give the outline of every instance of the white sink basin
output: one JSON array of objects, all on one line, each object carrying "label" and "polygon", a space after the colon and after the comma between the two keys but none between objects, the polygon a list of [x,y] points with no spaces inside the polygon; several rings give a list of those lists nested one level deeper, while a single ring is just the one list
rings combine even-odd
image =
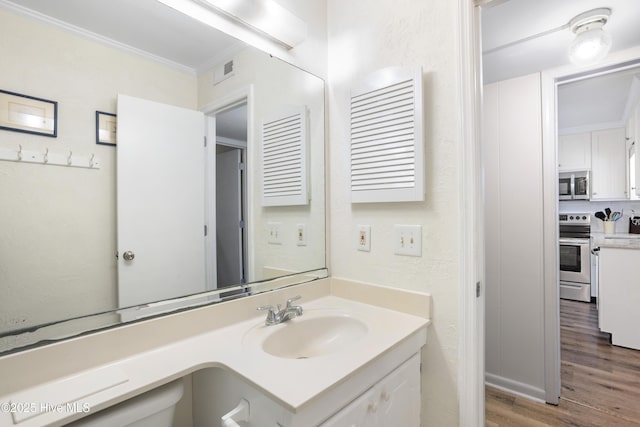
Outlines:
[{"label": "white sink basin", "polygon": [[306,359],[330,354],[347,348],[356,343],[368,333],[368,326],[362,321],[346,314],[334,313],[326,313],[320,314],[310,311],[310,313],[275,326],[265,326],[252,330],[244,337],[244,341],[261,340],[261,347],[264,352],[276,357],[292,359]]}]

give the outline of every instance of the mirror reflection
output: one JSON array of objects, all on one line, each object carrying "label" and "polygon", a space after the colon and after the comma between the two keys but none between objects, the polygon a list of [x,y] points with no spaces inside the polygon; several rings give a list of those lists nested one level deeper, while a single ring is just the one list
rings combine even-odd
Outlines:
[{"label": "mirror reflection", "polygon": [[[137,318],[116,309],[235,286],[228,293],[242,293],[245,284],[325,267],[324,144],[324,83],[319,78],[208,28],[154,1],[19,0],[0,3],[0,55],[5,58],[0,89],[57,102],[57,138],[0,129],[0,148],[7,158],[21,150],[95,159],[98,168],[80,168],[0,159],[0,196],[4,202],[0,217],[0,352],[22,345],[16,335],[55,322],[105,312],[109,323]],[[96,110],[117,115],[117,145],[96,144]],[[194,137],[175,134],[163,142],[158,136],[177,131],[179,111],[196,114]],[[298,111],[301,129],[284,127],[270,134],[269,125],[287,118],[292,106]],[[303,201],[292,201],[288,194],[293,185],[306,190]],[[128,298],[124,285],[133,289],[135,297]],[[194,149],[189,139],[202,137]],[[291,146],[290,133],[301,139]],[[266,201],[273,193],[280,202]],[[275,145],[262,144],[271,137]]]}]

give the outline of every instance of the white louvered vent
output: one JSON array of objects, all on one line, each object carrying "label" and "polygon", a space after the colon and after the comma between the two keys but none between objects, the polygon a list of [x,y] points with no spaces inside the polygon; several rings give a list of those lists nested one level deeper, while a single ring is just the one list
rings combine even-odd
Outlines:
[{"label": "white louvered vent", "polygon": [[351,189],[352,203],[379,202],[424,201],[424,160],[423,141],[422,72],[420,68],[407,68],[393,67],[380,70],[369,76],[360,84],[352,89],[351,98]]},{"label": "white louvered vent", "polygon": [[262,174],[263,206],[274,206],[305,205],[309,203],[307,177],[307,115],[305,106],[290,106],[262,121]]}]

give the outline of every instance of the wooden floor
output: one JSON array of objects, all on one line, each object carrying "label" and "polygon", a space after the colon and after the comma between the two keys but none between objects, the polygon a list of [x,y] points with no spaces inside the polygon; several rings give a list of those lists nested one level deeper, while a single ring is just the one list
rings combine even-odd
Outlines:
[{"label": "wooden floor", "polygon": [[561,348],[561,381],[562,385],[560,402],[558,406],[539,403],[489,387],[486,388],[486,423],[488,427],[501,426],[577,426],[582,427],[593,426],[640,427],[640,351],[613,346],[609,344],[609,335],[599,332],[597,325],[597,311],[595,305],[573,301],[561,300],[560,306]]}]

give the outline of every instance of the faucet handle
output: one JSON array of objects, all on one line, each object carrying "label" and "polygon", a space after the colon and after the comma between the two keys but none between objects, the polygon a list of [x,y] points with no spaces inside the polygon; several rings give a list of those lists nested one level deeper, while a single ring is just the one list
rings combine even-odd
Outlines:
[{"label": "faucet handle", "polygon": [[298,300],[302,298],[301,295],[298,295],[294,297],[287,300],[286,307],[291,307],[291,305],[293,302]]},{"label": "faucet handle", "polygon": [[276,314],[275,309],[273,305],[266,305],[264,306],[257,307],[258,312],[259,311],[268,310],[268,312],[266,322],[268,324],[274,323],[276,319]]}]

